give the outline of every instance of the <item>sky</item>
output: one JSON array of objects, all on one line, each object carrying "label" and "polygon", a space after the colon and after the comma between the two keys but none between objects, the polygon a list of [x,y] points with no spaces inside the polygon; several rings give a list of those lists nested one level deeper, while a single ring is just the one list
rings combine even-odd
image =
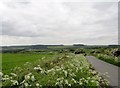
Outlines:
[{"label": "sky", "polygon": [[114,44],[118,44],[118,2],[90,2],[74,1],[72,0],[68,1],[62,0],[58,2],[54,0],[1,0],[0,3],[0,17],[3,21],[0,21],[0,31],[1,29],[0,36],[0,41],[1,39],[0,45],[17,45],[38,44],[73,44],[77,43],[82,44],[99,45]]}]

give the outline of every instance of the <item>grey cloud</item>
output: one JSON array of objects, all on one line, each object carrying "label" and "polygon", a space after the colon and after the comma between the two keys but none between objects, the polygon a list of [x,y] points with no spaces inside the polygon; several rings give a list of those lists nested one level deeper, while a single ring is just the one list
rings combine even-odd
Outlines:
[{"label": "grey cloud", "polygon": [[[30,1],[27,0],[23,1],[15,0],[8,3],[4,3],[5,8],[3,20],[2,24],[3,28],[3,32],[2,35],[5,36],[6,42],[10,37],[13,44],[16,43],[20,44],[20,41],[29,41],[25,43],[27,43],[31,42],[32,43],[38,43],[40,42],[49,44],[50,43],[64,43],[69,44],[77,42],[80,43],[92,44],[92,43],[96,44],[100,44],[104,41],[104,44],[113,43],[117,41],[111,42],[112,40],[117,38],[117,7],[116,3],[109,3],[105,2],[101,3],[97,3],[91,2],[92,3],[74,2],[61,2],[57,3],[51,2],[52,3],[47,2],[47,3],[39,1],[30,0]],[[12,8],[8,7],[12,6]],[[102,42],[98,42],[101,41],[103,41]]]},{"label": "grey cloud", "polygon": [[27,5],[31,4],[31,0],[8,0],[10,1],[6,0],[4,1],[4,5],[5,3],[9,8],[13,8],[13,9],[21,7],[23,8],[24,6],[24,8],[28,6]]},{"label": "grey cloud", "polygon": [[93,7],[95,9],[100,11],[104,11],[102,12],[109,10],[110,8],[111,7],[115,5],[116,4],[118,3],[116,2],[99,2],[98,4],[98,2],[94,4]]}]

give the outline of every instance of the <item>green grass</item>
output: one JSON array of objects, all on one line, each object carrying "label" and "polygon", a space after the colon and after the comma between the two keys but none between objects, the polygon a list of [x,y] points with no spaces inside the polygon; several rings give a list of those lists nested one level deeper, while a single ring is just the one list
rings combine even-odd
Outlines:
[{"label": "green grass", "polygon": [[120,67],[120,62],[119,57],[112,56],[104,54],[98,54],[94,56],[98,57],[97,58],[106,62]]},{"label": "green grass", "polygon": [[39,59],[40,59],[45,56],[45,57],[49,57],[49,59],[52,55],[45,53],[47,54],[39,54],[41,53],[37,54],[34,53],[30,54],[17,54],[5,53],[3,54],[2,55],[2,69],[3,73],[7,73],[6,74],[10,73],[13,68],[17,66],[23,67],[23,63],[24,64],[27,62],[34,62]]}]

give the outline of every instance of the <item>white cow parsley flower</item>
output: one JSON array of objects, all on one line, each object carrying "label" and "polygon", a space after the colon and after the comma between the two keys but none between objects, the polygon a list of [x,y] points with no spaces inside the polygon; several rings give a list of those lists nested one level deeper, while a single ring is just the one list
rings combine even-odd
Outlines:
[{"label": "white cow parsley flower", "polygon": [[29,85],[29,84],[25,82],[24,84],[27,88]]},{"label": "white cow parsley flower", "polygon": [[12,84],[14,85],[18,85],[18,81],[16,80],[11,80]]},{"label": "white cow parsley flower", "polygon": [[29,80],[30,78],[30,76],[29,75],[25,75],[25,80]]},{"label": "white cow parsley flower", "polygon": [[39,86],[41,85],[38,83],[36,83],[37,88]]},{"label": "white cow parsley flower", "polygon": [[32,82],[33,81],[35,81],[35,78],[33,74],[31,77]]}]

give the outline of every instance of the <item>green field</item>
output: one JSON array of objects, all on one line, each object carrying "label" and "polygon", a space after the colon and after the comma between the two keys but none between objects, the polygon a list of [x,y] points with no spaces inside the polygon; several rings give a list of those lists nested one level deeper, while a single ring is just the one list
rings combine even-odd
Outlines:
[{"label": "green field", "polygon": [[26,54],[18,53],[17,54],[13,53],[14,54],[9,53],[6,53],[2,54],[2,69],[3,73],[7,73],[6,74],[10,73],[13,68],[17,66],[23,67],[23,65],[27,62],[35,62],[37,60],[42,58],[43,57],[49,57],[49,59],[52,55],[45,53],[47,54],[38,54],[40,53],[36,54],[34,53],[30,54]]}]

